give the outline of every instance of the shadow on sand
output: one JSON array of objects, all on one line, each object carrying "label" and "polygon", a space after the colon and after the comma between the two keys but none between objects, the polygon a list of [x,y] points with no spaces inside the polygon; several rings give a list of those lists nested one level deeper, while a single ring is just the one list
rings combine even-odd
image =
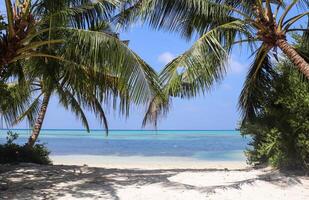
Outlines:
[{"label": "shadow on sand", "polygon": [[[118,200],[120,199],[117,195],[117,190],[128,186],[133,185],[137,187],[152,184],[160,184],[165,187],[171,187],[174,189],[191,189],[203,192],[214,192],[215,189],[232,187],[237,189],[243,184],[250,184],[257,180],[261,180],[278,184],[283,187],[287,187],[291,185],[300,183],[297,177],[289,174],[289,177],[275,171],[269,171],[254,178],[230,183],[227,185],[219,185],[208,187],[198,187],[170,181],[169,178],[183,172],[188,172],[192,173],[199,172],[226,171],[226,170],[213,169],[195,170],[197,169],[175,170],[149,170],[127,169],[113,169],[95,168],[75,166],[45,166],[24,164],[22,165],[0,165],[0,199],[50,199],[48,200],[58,199],[67,195],[75,198],[106,199]],[[230,170],[233,171],[239,171],[246,172],[251,169]]]}]

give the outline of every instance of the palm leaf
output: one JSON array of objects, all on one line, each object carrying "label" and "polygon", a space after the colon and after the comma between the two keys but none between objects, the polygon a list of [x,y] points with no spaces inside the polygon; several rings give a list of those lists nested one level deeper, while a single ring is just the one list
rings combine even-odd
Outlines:
[{"label": "palm leaf", "polygon": [[168,113],[170,107],[170,103],[169,96],[167,95],[163,97],[161,96],[154,96],[149,103],[145,114],[143,119],[143,123],[142,124],[144,128],[147,124],[153,124],[156,129],[158,124],[158,119],[164,116]]},{"label": "palm leaf", "polygon": [[259,98],[270,86],[272,78],[275,74],[270,59],[268,45],[264,44],[257,50],[256,56],[252,65],[249,71],[245,82],[244,87],[241,93],[239,103],[239,109],[241,110],[244,121],[254,119],[259,110],[261,103]]},{"label": "palm leaf", "polygon": [[[9,125],[14,124],[16,119],[23,113],[27,110],[31,104],[31,89],[30,85],[26,82],[23,81],[22,83],[15,83],[9,84],[6,90],[6,95],[5,97],[1,99],[1,106],[2,114],[4,118]],[[35,107],[32,111],[27,114],[28,118],[31,119],[36,114]]]},{"label": "palm leaf", "polygon": [[59,101],[66,109],[70,109],[81,121],[83,125],[86,129],[89,133],[90,131],[90,129],[88,121],[86,116],[82,108],[80,103],[70,91],[60,86],[58,86],[56,91],[59,97]]},{"label": "palm leaf", "polygon": [[209,90],[214,82],[221,80],[226,71],[226,64],[228,57],[228,53],[234,39],[233,39],[238,32],[242,31],[242,22],[238,21],[233,21],[219,26],[207,32],[187,51],[172,61],[165,67],[160,76],[163,84],[166,84],[169,91],[172,96],[188,96],[186,97],[195,96],[201,91]]},{"label": "palm leaf", "polygon": [[108,21],[119,3],[119,1],[115,0],[100,0],[96,1],[86,0],[42,0],[33,6],[33,13],[37,16],[41,16],[41,20],[40,23],[48,22],[48,23],[52,22],[50,27],[54,27],[53,24],[58,25],[68,24],[73,27],[84,29],[92,27],[99,24],[102,21]]},{"label": "palm leaf", "polygon": [[19,123],[25,119],[26,118],[29,123],[30,126],[32,127],[34,124],[39,111],[39,108],[41,104],[40,97],[43,95],[41,94],[37,96],[23,113],[21,113],[13,123],[13,125],[15,125]]},{"label": "palm leaf", "polygon": [[131,50],[130,50],[126,44],[122,42],[117,38],[107,33],[73,29],[64,29],[70,35],[65,45],[66,50],[65,55],[65,60],[72,60],[76,63],[79,63],[81,66],[93,68],[95,71],[104,73],[109,72],[112,76],[121,77],[126,83],[130,91],[130,95],[132,102],[139,103],[147,102],[153,92],[159,92],[158,81],[156,78],[156,73],[139,57]]}]

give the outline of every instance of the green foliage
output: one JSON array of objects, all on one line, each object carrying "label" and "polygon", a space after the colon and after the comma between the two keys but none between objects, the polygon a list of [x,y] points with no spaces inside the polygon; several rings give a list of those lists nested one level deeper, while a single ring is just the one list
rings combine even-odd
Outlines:
[{"label": "green foliage", "polygon": [[[115,19],[120,26],[127,27],[134,22],[144,23],[155,29],[161,29],[177,33],[189,40],[198,38],[191,47],[166,65],[160,74],[162,88],[168,102],[159,100],[154,96],[144,120],[157,123],[157,117],[167,112],[172,97],[193,98],[210,90],[213,85],[223,79],[230,66],[228,61],[232,54],[233,50],[240,48],[244,45],[255,58],[248,74],[241,96],[239,105],[244,118],[250,118],[255,112],[256,99],[260,94],[256,92],[258,87],[268,87],[268,80],[272,73],[271,58],[278,59],[278,48],[283,48],[278,42],[280,38],[292,43],[295,41],[288,35],[294,33],[302,34],[308,32],[309,28],[306,18],[309,14],[308,10],[309,6],[308,0],[301,0],[291,1],[286,0],[262,1],[248,0],[244,1],[234,0],[130,0],[125,3],[121,12]],[[305,57],[302,48],[296,48],[298,54],[305,59],[309,57]],[[308,37],[303,39],[304,43],[309,44]]]},{"label": "green foliage", "polygon": [[36,144],[36,145],[32,147],[26,146],[22,146],[15,143],[14,142],[18,137],[19,136],[15,133],[14,133],[10,131],[9,130],[6,143],[0,145],[0,164],[14,163],[30,163],[43,164],[48,165],[46,164],[51,164],[51,160],[49,158],[49,153],[50,153],[47,149],[43,144]]},{"label": "green foliage", "polygon": [[[130,49],[125,41],[120,40],[111,21],[112,16],[119,8],[121,1],[115,0],[39,0],[31,4],[27,4],[30,0],[22,2],[29,7],[28,11],[20,9],[18,5],[13,6],[17,13],[16,16],[20,16],[24,19],[35,19],[35,23],[27,20],[28,28],[24,28],[16,25],[15,29],[32,30],[29,32],[25,32],[18,45],[14,44],[7,45],[10,41],[7,36],[8,32],[7,27],[3,32],[3,37],[0,37],[0,79],[4,88],[9,95],[3,95],[0,90],[0,114],[4,116],[5,122],[9,125],[13,125],[25,119],[33,126],[44,96],[50,97],[54,95],[58,96],[59,102],[64,108],[73,112],[89,132],[89,125],[84,111],[92,111],[108,131],[108,123],[105,114],[105,106],[114,110],[119,110],[120,114],[127,116],[132,104],[139,105],[148,104],[153,95],[160,96],[160,87],[158,78],[154,70],[134,52]],[[10,50],[17,53],[8,58],[4,56],[6,49],[1,47],[11,46],[17,49]],[[20,95],[14,91],[28,91],[27,94]],[[19,88],[27,85],[28,90]],[[12,79],[20,82],[11,83]],[[19,22],[14,24],[24,24]]]},{"label": "green foliage", "polygon": [[7,138],[7,144],[13,144],[13,143],[17,138],[18,140],[18,134],[16,133],[11,132],[13,131],[9,131],[7,134],[6,140]]},{"label": "green foliage", "polygon": [[297,169],[301,168],[305,169],[309,169],[309,83],[289,62],[284,62],[278,67],[277,76],[273,77],[270,86],[264,90],[258,98],[260,105],[256,107],[256,116],[251,119],[244,119],[241,128],[242,135],[250,135],[253,139],[251,146],[254,148],[247,150],[248,161],[252,164],[261,164],[266,163],[278,168],[287,169]]}]

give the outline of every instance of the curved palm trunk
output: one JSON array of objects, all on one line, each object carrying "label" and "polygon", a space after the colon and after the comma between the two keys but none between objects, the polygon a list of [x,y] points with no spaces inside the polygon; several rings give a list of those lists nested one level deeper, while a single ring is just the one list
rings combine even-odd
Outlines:
[{"label": "curved palm trunk", "polygon": [[49,92],[50,93],[45,93],[44,96],[40,110],[33,129],[32,134],[28,140],[27,146],[28,146],[32,147],[35,143],[40,133],[42,126],[46,113],[49,102],[50,101],[51,93]]},{"label": "curved palm trunk", "polygon": [[284,54],[288,56],[288,57],[294,64],[299,70],[300,71],[309,79],[309,65],[305,60],[305,59],[301,57],[298,53],[286,40],[282,39],[281,39],[277,41],[277,44],[284,53]]}]

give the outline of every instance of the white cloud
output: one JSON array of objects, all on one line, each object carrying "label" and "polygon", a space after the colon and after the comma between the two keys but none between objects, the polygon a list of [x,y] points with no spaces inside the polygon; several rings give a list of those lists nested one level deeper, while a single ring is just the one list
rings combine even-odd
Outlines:
[{"label": "white cloud", "polygon": [[246,65],[245,65],[241,63],[236,59],[232,57],[229,60],[229,64],[228,62],[229,68],[229,72],[232,74],[240,74],[244,72],[246,68]]},{"label": "white cloud", "polygon": [[172,53],[168,52],[165,52],[163,53],[158,56],[158,60],[160,63],[167,64],[172,61],[175,57]]}]

